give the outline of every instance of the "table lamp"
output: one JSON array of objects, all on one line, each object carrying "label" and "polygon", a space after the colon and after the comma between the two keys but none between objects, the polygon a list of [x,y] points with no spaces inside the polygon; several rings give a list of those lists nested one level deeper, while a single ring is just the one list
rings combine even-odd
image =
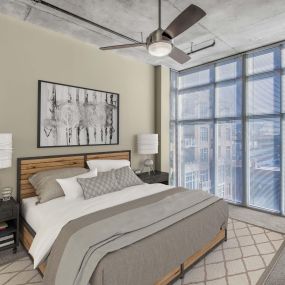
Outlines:
[{"label": "table lamp", "polygon": [[[8,168],[12,166],[12,134],[6,133],[0,133],[0,169]],[[6,187],[2,189],[2,198],[5,202],[5,200],[9,200],[12,194],[12,190],[10,187]]]},{"label": "table lamp", "polygon": [[[141,134],[137,135],[137,149],[139,154],[147,155],[156,154],[158,153],[158,134]],[[142,169],[142,173],[146,167],[147,168],[150,175],[151,171],[154,173],[154,163],[152,159],[148,158],[149,159],[145,159],[143,168]]]}]

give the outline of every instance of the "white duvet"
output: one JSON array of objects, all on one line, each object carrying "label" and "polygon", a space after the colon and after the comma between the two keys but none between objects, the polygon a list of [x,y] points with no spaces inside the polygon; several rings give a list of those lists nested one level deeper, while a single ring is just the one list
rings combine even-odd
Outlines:
[{"label": "white duvet", "polygon": [[[161,184],[144,184],[126,188],[122,190],[97,197],[87,200],[80,198],[70,201],[65,200],[63,197],[56,199],[44,204],[36,206],[40,210],[42,216],[41,225],[37,225],[36,234],[29,251],[34,260],[34,269],[46,258],[50,251],[52,246],[64,225],[65,225],[70,221],[85,215],[120,204],[157,193],[161,192],[172,187]],[[26,212],[28,212],[28,207],[26,207]]]}]

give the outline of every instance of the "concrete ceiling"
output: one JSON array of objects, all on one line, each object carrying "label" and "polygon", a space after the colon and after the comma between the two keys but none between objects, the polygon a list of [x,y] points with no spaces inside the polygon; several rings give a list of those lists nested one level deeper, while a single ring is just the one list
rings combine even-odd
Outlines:
[{"label": "concrete ceiling", "polygon": [[[179,70],[194,66],[241,52],[285,39],[285,0],[162,0],[162,27],[166,27],[177,15],[192,3],[198,5],[207,12],[207,16],[195,25],[175,39],[174,43],[185,51],[189,51],[191,42],[198,44],[211,39],[217,40],[215,46],[192,55],[192,59],[187,64],[181,65],[166,57],[161,59],[150,56],[143,47],[106,52],[113,52],[132,57],[150,64],[167,66],[174,69]],[[157,26],[157,0],[45,0],[48,2],[121,33],[140,41],[142,32],[144,40]],[[0,12],[58,32],[66,34],[97,46],[101,46],[128,43],[126,40],[68,16],[45,7],[30,0],[0,0]]]}]

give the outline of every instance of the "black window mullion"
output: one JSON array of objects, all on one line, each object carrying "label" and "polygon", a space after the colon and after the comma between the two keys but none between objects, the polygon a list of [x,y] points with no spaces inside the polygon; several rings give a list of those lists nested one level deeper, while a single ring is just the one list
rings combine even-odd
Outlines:
[{"label": "black window mullion", "polygon": [[243,187],[242,204],[246,206],[250,205],[249,204],[249,178],[248,174],[249,172],[248,163],[249,159],[247,133],[248,122],[247,121],[247,98],[246,89],[247,91],[246,85],[247,81],[246,72],[246,55],[243,55],[242,58],[242,156],[243,174],[242,172],[243,178]]},{"label": "black window mullion", "polygon": [[[254,120],[278,118],[280,119],[280,144],[281,146],[279,151],[281,156],[280,159],[280,176],[281,186],[279,192],[279,198],[282,198],[282,185],[283,181],[282,168],[282,123],[281,115],[282,105],[282,94],[281,87],[279,90],[280,94],[275,94],[276,91],[275,86],[276,82],[275,81],[277,76],[277,80],[280,88],[282,85],[281,82],[281,75],[280,62],[276,64],[276,57],[281,59],[280,48],[279,49],[275,49],[274,54],[274,70],[249,75],[247,76],[245,71],[245,77],[243,81],[246,86],[250,79],[260,78],[264,78],[272,76],[274,79],[274,87],[273,92],[274,92],[273,96],[279,95],[280,101],[280,107],[279,112],[275,113],[267,114],[250,114],[252,115],[245,114],[245,120],[244,118],[245,126],[244,138],[245,148],[245,164],[244,168],[246,169],[245,174],[246,175],[245,182],[245,195],[246,201],[245,205],[249,207],[255,208],[258,206],[250,205],[249,199],[251,190],[249,184],[249,166],[250,156],[248,148],[249,141],[247,136],[249,135],[247,130],[249,125],[249,120]],[[247,102],[249,101],[245,100],[245,109],[247,108]],[[280,209],[282,209],[281,204],[280,205]],[[246,61],[244,59],[244,64]],[[246,58],[246,54],[244,57]],[[245,95],[246,100],[247,98]]]},{"label": "black window mullion", "polygon": [[179,184],[180,175],[179,168],[179,157],[180,151],[178,146],[179,138],[178,140],[180,133],[179,135],[178,128],[179,130],[178,121],[178,95],[178,80],[179,74],[176,72],[172,72],[172,74],[175,78],[175,94],[174,92],[175,100],[175,123],[175,177],[176,175],[175,184],[176,188]]},{"label": "black window mullion", "polygon": [[284,133],[284,126],[283,122],[284,120],[283,109],[283,105],[284,99],[282,95],[283,95],[283,89],[284,87],[282,83],[282,78],[283,72],[281,68],[282,68],[282,44],[280,44],[279,47],[278,52],[278,56],[277,56],[280,61],[279,64],[279,68],[281,69],[279,73],[279,77],[280,89],[279,87],[280,93],[280,173],[281,177],[280,202],[280,209],[281,215],[285,215],[285,198],[284,171],[284,147],[283,143]]},{"label": "black window mullion", "polygon": [[214,194],[218,193],[217,192],[217,169],[216,164],[217,166],[216,146],[216,125],[215,121],[216,115],[216,84],[217,86],[216,79],[216,65],[215,63],[212,67],[212,72],[214,88],[213,91],[213,97],[212,102],[214,107],[213,108],[213,123],[212,121],[213,129],[213,150],[212,148],[213,154],[213,170],[209,170],[212,171],[213,171],[212,178],[213,176],[213,181],[211,189],[211,192]]}]

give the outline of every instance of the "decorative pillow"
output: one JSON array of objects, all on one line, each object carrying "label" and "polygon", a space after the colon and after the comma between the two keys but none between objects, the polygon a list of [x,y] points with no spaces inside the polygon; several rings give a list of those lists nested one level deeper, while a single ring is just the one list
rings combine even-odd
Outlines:
[{"label": "decorative pillow", "polygon": [[99,160],[91,160],[87,161],[87,164],[88,166],[91,170],[96,168],[98,172],[104,172],[109,171],[113,169],[116,169],[121,168],[126,166],[130,166],[130,161],[128,160],[101,160],[97,159]]},{"label": "decorative pillow", "polygon": [[89,178],[96,177],[97,175],[97,169],[93,170],[91,170],[87,173],[86,173],[72,177],[63,179],[56,179],[56,180],[60,185],[65,195],[65,198],[68,199],[75,199],[82,196],[83,198],[83,193],[81,185],[78,183],[77,178]]},{"label": "decorative pillow", "polygon": [[39,172],[30,177],[29,181],[35,189],[38,196],[38,202],[43,203],[48,201],[59,197],[64,196],[64,193],[60,186],[55,179],[66,178],[82,174],[88,172],[88,170],[84,168],[73,168],[67,168],[48,170]]},{"label": "decorative pillow", "polygon": [[142,180],[137,176],[129,166],[125,166],[127,167],[124,167],[114,170],[115,176],[121,188],[124,188],[132,186],[139,185],[143,184]]},{"label": "decorative pillow", "polygon": [[98,177],[88,178],[78,178],[77,180],[80,185],[81,185],[83,192],[84,197],[85,199],[89,199],[94,197],[121,190],[121,188],[118,183],[116,179],[114,171],[107,171],[109,172],[98,173]]}]

